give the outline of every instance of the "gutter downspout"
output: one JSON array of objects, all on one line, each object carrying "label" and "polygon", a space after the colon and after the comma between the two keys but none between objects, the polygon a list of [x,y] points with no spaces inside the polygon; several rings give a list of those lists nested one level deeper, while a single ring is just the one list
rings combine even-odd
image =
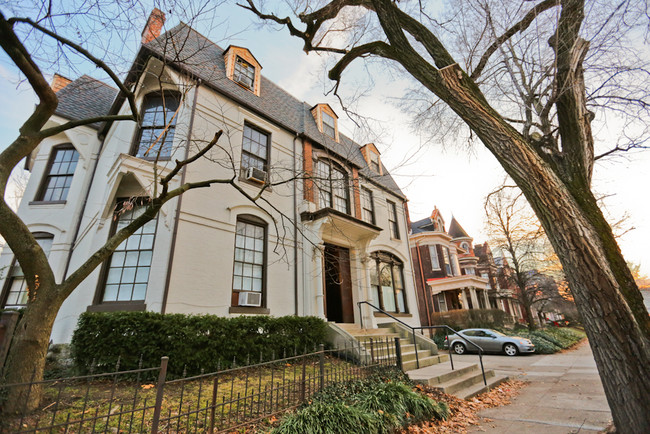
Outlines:
[{"label": "gutter downspout", "polygon": [[[165,314],[171,278],[171,272],[174,258],[177,235],[179,223],[181,206],[183,197],[183,195],[179,195],[175,214],[171,245],[164,291],[161,309],[161,313]],[[197,102],[198,91],[202,81],[198,77],[196,84],[192,105],[192,109],[187,138],[187,143],[185,151],[184,160],[188,158],[190,144],[192,137],[193,126]],[[184,185],[186,174],[186,167],[184,167],[181,176],[181,185]]]},{"label": "gutter downspout", "polygon": [[297,186],[297,166],[296,141],[300,138],[297,133],[293,140],[293,208],[294,232],[293,230],[294,244],[293,248],[294,252],[294,314],[298,316],[299,308],[298,293],[299,295],[298,272],[298,239],[297,241],[298,233]]}]

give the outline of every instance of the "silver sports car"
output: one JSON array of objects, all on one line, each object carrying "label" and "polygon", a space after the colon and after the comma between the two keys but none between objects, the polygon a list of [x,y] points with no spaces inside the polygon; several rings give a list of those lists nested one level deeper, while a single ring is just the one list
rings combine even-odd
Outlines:
[{"label": "silver sports car", "polygon": [[463,354],[467,352],[479,352],[477,347],[467,342],[467,339],[481,348],[485,352],[502,352],[509,356],[514,356],[520,353],[533,353],[535,350],[535,346],[529,339],[513,336],[509,336],[491,329],[466,329],[458,332],[462,337],[457,334],[450,334],[445,339],[445,348],[449,348],[457,354]]}]

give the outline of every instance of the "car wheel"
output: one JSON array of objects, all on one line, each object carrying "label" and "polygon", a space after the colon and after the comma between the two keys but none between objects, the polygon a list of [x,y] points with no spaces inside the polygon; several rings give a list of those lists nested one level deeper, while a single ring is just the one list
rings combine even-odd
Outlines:
[{"label": "car wheel", "polygon": [[509,356],[516,356],[519,352],[517,346],[511,343],[506,343],[503,348],[504,353]]},{"label": "car wheel", "polygon": [[452,347],[454,352],[459,355],[461,355],[465,353],[466,351],[465,345],[459,342],[455,342]]}]

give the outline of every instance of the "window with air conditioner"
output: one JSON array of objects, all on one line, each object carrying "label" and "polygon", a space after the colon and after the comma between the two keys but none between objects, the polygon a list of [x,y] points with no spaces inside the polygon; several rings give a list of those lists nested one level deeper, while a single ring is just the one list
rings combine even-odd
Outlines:
[{"label": "window with air conditioner", "polygon": [[259,183],[264,183],[268,181],[268,170],[270,134],[248,124],[244,124],[241,163],[241,176],[246,180]]},{"label": "window with air conditioner", "polygon": [[239,217],[236,224],[233,281],[233,292],[235,296],[233,300],[236,306],[259,307],[263,305],[263,294],[265,289],[266,269],[265,265],[266,257],[266,223],[254,216],[246,215]]}]

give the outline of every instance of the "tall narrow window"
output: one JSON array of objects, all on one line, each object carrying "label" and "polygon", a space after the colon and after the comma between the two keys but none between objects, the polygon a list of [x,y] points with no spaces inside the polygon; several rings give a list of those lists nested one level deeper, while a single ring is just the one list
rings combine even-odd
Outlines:
[{"label": "tall narrow window", "polygon": [[144,100],[142,108],[142,120],[136,149],[134,153],[136,157],[148,159],[160,159],[165,160],[171,158],[179,102],[178,95],[173,93],[165,93],[164,95],[156,94],[147,95]]},{"label": "tall narrow window", "polygon": [[391,238],[396,239],[400,239],[399,229],[397,217],[396,204],[390,201],[387,201],[389,218],[388,216]]},{"label": "tall narrow window", "polygon": [[362,219],[368,223],[375,224],[375,218],[374,209],[373,196],[372,191],[367,188],[361,187],[361,193]]},{"label": "tall narrow window", "polygon": [[437,245],[430,245],[428,246],[431,262],[432,271],[433,270],[440,270],[440,264],[438,256]]},{"label": "tall narrow window", "polygon": [[336,126],[334,118],[326,112],[321,110],[322,120],[323,132],[329,136],[334,139],[336,138]]},{"label": "tall narrow window", "polygon": [[328,160],[318,160],[316,164],[316,174],[319,191],[319,203],[321,208],[330,207],[347,214],[350,214],[349,199],[348,178],[346,172]]},{"label": "tall narrow window", "polygon": [[250,90],[254,90],[255,71],[255,67],[248,62],[241,58],[242,57],[237,56],[235,62],[233,80],[238,83],[244,87]]},{"label": "tall narrow window", "polygon": [[250,168],[254,168],[263,171],[267,171],[268,167],[269,134],[268,134],[245,123],[243,133],[242,152],[241,165],[242,171],[246,172]]},{"label": "tall narrow window", "polygon": [[403,264],[399,259],[387,252],[377,252],[372,254],[374,262],[371,262],[370,277],[372,291],[374,299],[382,310],[389,312],[402,313],[408,312],[406,304],[403,281]]},{"label": "tall narrow window", "polygon": [[64,145],[53,148],[47,168],[47,174],[44,179],[41,189],[37,198],[38,201],[65,201],[67,197],[79,157],[78,151],[71,145]]},{"label": "tall narrow window", "polygon": [[443,252],[443,258],[445,267],[446,275],[449,276],[453,276],[451,264],[450,260],[450,256],[448,248],[443,246],[442,248]]},{"label": "tall narrow window", "polygon": [[[234,266],[233,279],[233,291],[237,293],[242,292],[249,292],[262,293],[265,286],[265,266],[266,224],[260,220],[252,216],[243,216],[238,219],[236,225]],[[243,298],[239,297],[239,303],[241,306]],[[254,304],[261,305],[261,296],[259,302]]]},{"label": "tall narrow window", "polygon": [[[156,233],[157,219],[153,219],[146,223],[118,246],[110,258],[108,264],[102,302],[123,302],[144,301],[145,299],[152,260],[155,237]],[[146,205],[138,204],[134,205],[128,201],[118,202],[117,221],[113,228],[112,235],[128,225],[145,211]]]},{"label": "tall narrow window", "polygon": [[[27,304],[29,296],[25,277],[21,268],[17,261],[15,261],[9,273],[7,285],[8,290],[4,307],[10,309],[15,309],[25,307]],[[49,256],[53,240],[53,235],[48,233],[33,233],[36,240],[46,256]]]},{"label": "tall narrow window", "polygon": [[447,310],[447,305],[444,292],[442,292],[437,295],[439,308],[439,312],[446,312]]},{"label": "tall narrow window", "polygon": [[380,174],[380,169],[379,156],[373,152],[370,152],[370,158],[371,168],[375,173]]}]

